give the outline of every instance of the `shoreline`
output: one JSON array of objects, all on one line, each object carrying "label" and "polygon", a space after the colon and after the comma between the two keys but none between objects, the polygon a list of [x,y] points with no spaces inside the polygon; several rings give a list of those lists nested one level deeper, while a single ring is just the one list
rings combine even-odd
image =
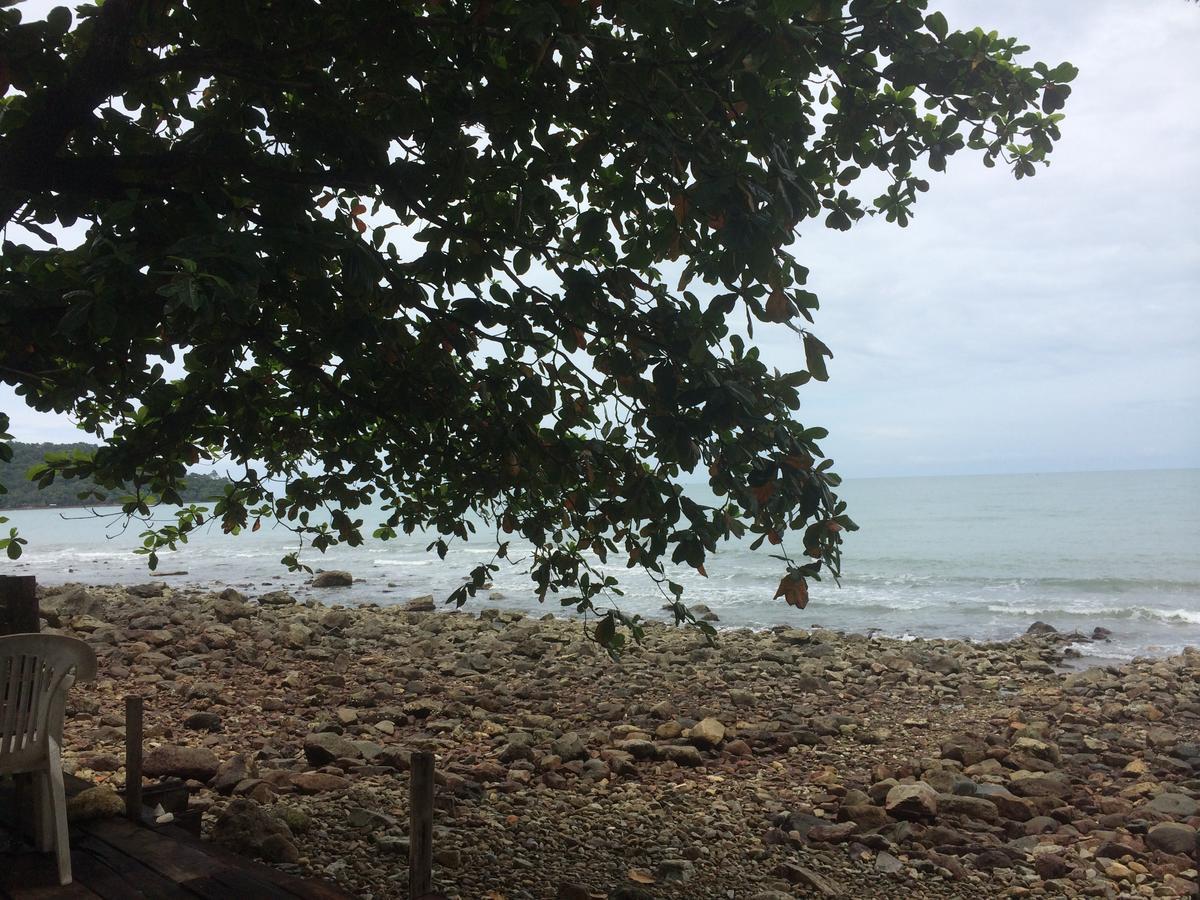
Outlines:
[{"label": "shoreline", "polygon": [[[1120,631],[1084,625],[1092,634],[1081,631],[1077,622],[1070,632],[1056,627],[1050,614],[1050,622],[1034,621],[1029,625],[1015,624],[1007,636],[974,636],[966,634],[916,633],[907,628],[894,631],[881,628],[870,629],[865,636],[902,642],[917,641],[960,641],[980,646],[1018,641],[1033,629],[1048,625],[1065,650],[1064,668],[1073,670],[1095,666],[1118,666],[1142,659],[1162,659],[1177,655],[1188,645],[1143,647],[1129,641]],[[316,568],[312,575],[299,580],[293,575],[273,574],[268,580],[205,578],[186,569],[145,572],[151,584],[163,579],[187,579],[168,585],[175,591],[196,594],[226,590],[287,590],[301,603],[315,602],[326,607],[345,605],[349,609],[378,607],[382,609],[402,608],[414,598],[394,583],[374,587],[375,593],[363,597],[364,579],[353,577],[356,595],[343,596],[344,582],[337,582],[331,587],[314,585],[312,579],[321,574],[348,575],[337,570]],[[580,622],[581,618],[548,603],[535,606],[505,606],[509,599],[500,594],[490,596],[484,591],[464,607],[463,612],[476,615],[483,609],[513,610],[534,618],[547,615],[563,621]],[[844,635],[864,635],[851,629],[820,624],[790,625],[786,623],[746,625],[724,621],[714,615],[709,621],[720,634],[746,630],[761,634],[783,627],[798,627]],[[63,581],[38,582],[48,592],[80,583],[70,569]],[[698,615],[716,612],[703,603],[699,594],[687,603]],[[644,621],[670,625],[670,618],[659,611],[645,615]],[[90,585],[100,589],[122,589],[127,582],[106,581]],[[454,611],[442,603],[443,598],[429,593],[438,612]],[[1196,626],[1194,646],[1200,647],[1200,626]],[[820,608],[815,605],[806,611],[819,618]],[[1097,613],[1095,619],[1105,619],[1103,613]]]},{"label": "shoreline", "polygon": [[[153,585],[49,589],[41,600],[48,624],[88,640],[100,656],[100,680],[72,691],[66,735],[66,763],[84,778],[120,785],[123,696],[134,691],[146,697],[147,774],[188,777],[207,836],[295,872],[319,875],[362,897],[400,897],[407,849],[407,758],[412,749],[432,749],[437,757],[436,887],[450,897],[566,898],[657,897],[779,899],[797,896],[881,897],[1114,896],[1123,891],[1182,897],[1196,889],[1195,850],[1200,803],[1200,652],[1073,672],[1061,671],[1063,643],[1052,634],[987,645],[940,639],[905,641],[782,627],[767,632],[729,631],[711,648],[693,631],[652,624],[645,641],[614,662],[583,637],[579,622],[479,606],[470,613],[384,607],[338,608],[271,591],[256,597]],[[97,807],[120,799],[103,785],[95,793]]]}]

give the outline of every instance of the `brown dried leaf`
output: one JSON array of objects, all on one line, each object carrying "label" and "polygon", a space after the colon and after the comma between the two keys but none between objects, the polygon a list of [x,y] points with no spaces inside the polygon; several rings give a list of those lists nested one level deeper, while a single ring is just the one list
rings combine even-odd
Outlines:
[{"label": "brown dried leaf", "polygon": [[774,598],[783,597],[788,604],[799,609],[805,609],[809,599],[807,583],[803,577],[795,574],[790,574],[782,578]]}]

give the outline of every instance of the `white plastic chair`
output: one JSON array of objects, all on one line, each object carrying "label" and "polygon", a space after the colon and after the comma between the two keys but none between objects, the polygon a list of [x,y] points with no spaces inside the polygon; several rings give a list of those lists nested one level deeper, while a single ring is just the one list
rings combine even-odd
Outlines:
[{"label": "white plastic chair", "polygon": [[60,884],[67,885],[72,881],[65,794],[61,756],[62,729],[67,691],[75,681],[93,681],[96,675],[95,653],[85,642],[65,636],[28,633],[0,637],[0,775],[34,773],[36,838],[39,851],[48,852],[52,846],[56,854]]}]

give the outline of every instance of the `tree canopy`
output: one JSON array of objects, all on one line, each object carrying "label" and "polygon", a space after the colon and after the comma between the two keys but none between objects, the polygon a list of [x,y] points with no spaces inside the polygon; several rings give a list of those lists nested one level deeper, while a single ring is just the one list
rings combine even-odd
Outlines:
[{"label": "tree canopy", "polygon": [[[804,227],[847,229],[868,214],[905,226],[929,174],[965,148],[1026,178],[1051,150],[1074,67],[1020,64],[1025,47],[993,32],[955,30],[922,0],[402,0],[109,0],[23,22],[20,7],[0,10],[0,220],[9,225],[0,257],[0,376],[35,410],[66,412],[104,444],[91,458],[51,461],[39,478],[88,477],[102,485],[134,485],[127,512],[144,512],[155,498],[176,504],[187,465],[219,458],[234,470],[233,482],[210,513],[186,507],[175,524],[147,532],[146,553],[172,546],[211,513],[231,532],[274,516],[316,548],[427,528],[439,553],[486,522],[504,558],[511,534],[536,548],[526,562],[539,593],[585,609],[618,585],[594,563],[617,558],[650,571],[674,602],[682,590],[666,578],[668,559],[700,569],[721,540],[750,533],[781,557],[780,597],[803,607],[808,579],[839,571],[841,532],[852,528],[818,444],[826,430],[798,420],[799,387],[826,378],[830,351],[810,328],[818,302],[792,244]],[[803,366],[785,373],[766,367],[752,341],[761,327],[791,328]],[[702,507],[680,491],[687,473],[702,473],[721,502]],[[620,643],[622,615],[605,614],[596,631],[609,646]],[[478,568],[454,599],[461,602],[486,581],[497,559]]]}]

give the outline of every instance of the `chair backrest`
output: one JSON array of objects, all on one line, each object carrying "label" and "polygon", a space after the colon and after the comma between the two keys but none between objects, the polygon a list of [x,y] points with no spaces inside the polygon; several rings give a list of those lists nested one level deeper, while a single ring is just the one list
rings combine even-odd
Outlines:
[{"label": "chair backrest", "polygon": [[96,657],[90,646],[81,640],[59,635],[30,633],[0,637],[0,773],[14,773],[34,768],[46,758],[48,741],[52,737],[60,740],[67,691],[75,681],[93,681],[96,675]]}]

